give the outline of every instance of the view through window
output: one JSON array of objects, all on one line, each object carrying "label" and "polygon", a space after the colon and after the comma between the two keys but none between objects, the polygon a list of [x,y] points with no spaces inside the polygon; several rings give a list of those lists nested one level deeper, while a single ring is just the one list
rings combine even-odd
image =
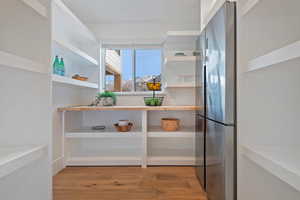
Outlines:
[{"label": "view through window", "polygon": [[161,80],[162,56],[162,49],[106,49],[105,52],[105,89],[109,91],[120,92],[136,92],[149,91],[146,84],[148,82],[155,78],[155,81],[160,82]]}]

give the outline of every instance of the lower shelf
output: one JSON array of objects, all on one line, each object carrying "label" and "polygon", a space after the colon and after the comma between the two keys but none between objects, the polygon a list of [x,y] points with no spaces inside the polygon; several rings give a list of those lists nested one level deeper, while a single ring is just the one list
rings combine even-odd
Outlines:
[{"label": "lower shelf", "polygon": [[143,133],[142,133],[140,128],[135,128],[130,132],[116,132],[116,130],[112,128],[104,130],[104,131],[91,130],[91,129],[86,128],[84,129],[83,129],[67,131],[65,135],[66,138],[118,138],[137,137],[142,137]]},{"label": "lower shelf", "polygon": [[147,162],[148,165],[174,165],[191,166],[195,165],[195,157],[164,157],[166,156],[160,157],[156,156],[154,157],[148,157]]},{"label": "lower shelf", "polygon": [[167,137],[167,138],[171,137],[188,138],[194,138],[195,136],[195,129],[192,127],[183,127],[178,131],[167,132],[162,130],[160,127],[151,127],[149,128],[148,137],[152,138],[159,137],[163,138]]},{"label": "lower shelf", "polygon": [[67,166],[124,166],[141,165],[141,157],[71,157],[73,158],[69,158],[66,163]]},{"label": "lower shelf", "polygon": [[[66,161],[66,165],[69,166],[140,166],[142,163],[142,158],[140,157],[71,157]],[[148,157],[147,160],[147,165],[166,165],[187,166],[191,166],[195,165],[195,158],[193,157],[169,157],[165,156],[159,157],[154,156],[152,157]]]},{"label": "lower shelf", "polygon": [[36,160],[42,157],[46,151],[46,146],[35,146],[33,147],[1,147],[0,150],[0,179],[27,165]]},{"label": "lower shelf", "polygon": [[300,147],[293,147],[271,146],[242,146],[242,154],[246,157],[254,162],[272,174],[293,187],[299,191],[300,191],[300,162],[299,157]]}]

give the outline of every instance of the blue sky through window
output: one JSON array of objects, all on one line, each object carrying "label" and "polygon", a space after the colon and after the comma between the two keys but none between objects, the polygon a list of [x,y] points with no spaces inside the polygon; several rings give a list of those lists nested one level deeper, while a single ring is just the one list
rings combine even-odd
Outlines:
[{"label": "blue sky through window", "polygon": [[[142,77],[152,75],[160,75],[161,73],[161,64],[162,60],[161,50],[159,49],[150,49],[144,50],[140,49],[142,50],[136,50],[136,76],[138,77]],[[133,74],[132,69],[133,63],[132,58],[133,50],[131,49],[123,49],[125,50],[121,50],[122,64],[122,76],[123,80],[132,80]]]}]

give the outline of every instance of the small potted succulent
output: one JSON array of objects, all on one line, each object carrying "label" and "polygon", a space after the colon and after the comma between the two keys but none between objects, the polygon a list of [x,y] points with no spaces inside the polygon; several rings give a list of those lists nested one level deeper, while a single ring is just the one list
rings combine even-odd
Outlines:
[{"label": "small potted succulent", "polygon": [[96,100],[103,106],[112,106],[116,105],[116,94],[112,92],[108,91],[104,91],[106,92],[98,93],[97,97],[96,95]]}]

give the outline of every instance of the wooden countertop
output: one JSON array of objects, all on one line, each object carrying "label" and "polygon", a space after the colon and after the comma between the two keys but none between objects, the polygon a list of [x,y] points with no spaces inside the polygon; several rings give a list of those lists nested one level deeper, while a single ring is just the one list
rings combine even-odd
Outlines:
[{"label": "wooden countertop", "polygon": [[58,111],[62,112],[63,111],[110,111],[119,110],[138,111],[136,110],[145,111],[143,110],[150,111],[193,111],[200,110],[203,108],[199,106],[152,106],[154,107],[148,106],[109,106],[105,107],[101,106],[74,106],[72,107],[64,107],[58,108]]}]

